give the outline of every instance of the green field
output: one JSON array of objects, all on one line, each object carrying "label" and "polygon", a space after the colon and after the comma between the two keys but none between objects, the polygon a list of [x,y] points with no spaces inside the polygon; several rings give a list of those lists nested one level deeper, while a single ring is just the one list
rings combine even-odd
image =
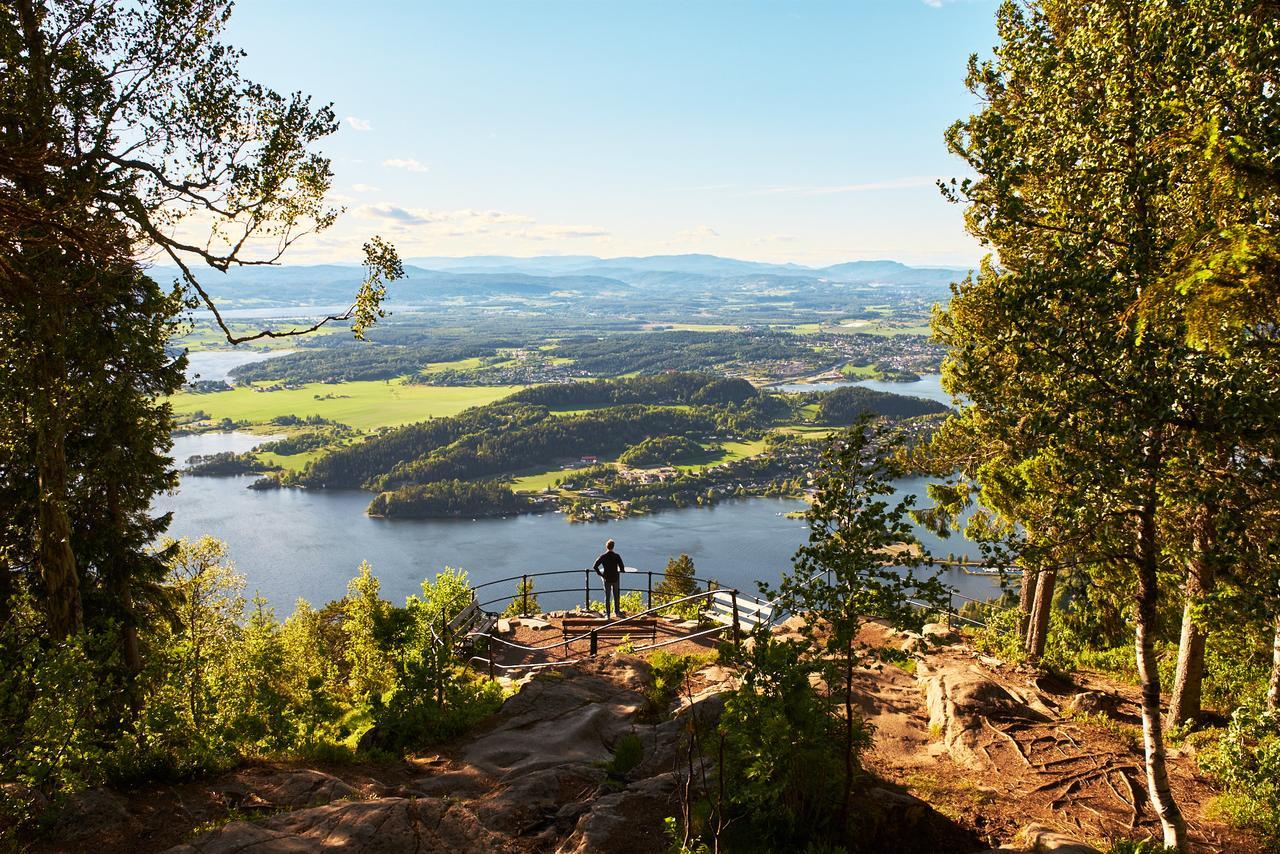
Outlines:
[{"label": "green field", "polygon": [[509,486],[516,491],[539,492],[556,486],[556,482],[584,471],[588,467],[569,469],[554,469],[515,477]]},{"label": "green field", "polygon": [[441,362],[431,363],[423,367],[418,373],[422,375],[428,375],[441,372],[447,370],[455,370],[462,371],[473,370],[483,365],[483,361],[479,356],[470,358],[447,362]]},{"label": "green field", "polygon": [[846,377],[864,379],[877,379],[880,375],[879,370],[873,365],[865,365],[857,366],[850,364],[846,364],[840,368],[840,373]]},{"label": "green field", "polygon": [[841,428],[830,427],[826,426],[802,425],[794,425],[780,428],[776,431],[778,432],[793,435],[803,436],[807,438],[824,438],[840,431]]},{"label": "green field", "polygon": [[324,455],[327,451],[323,449],[317,449],[292,455],[284,455],[272,452],[258,452],[257,457],[265,463],[280,466],[289,471],[300,471],[307,463]]},{"label": "green field", "polygon": [[767,443],[763,439],[746,442],[724,442],[719,447],[711,449],[707,456],[694,462],[675,466],[679,470],[689,472],[702,470],[711,466],[735,461],[741,459],[758,455],[764,452]]},{"label": "green field", "polygon": [[294,389],[267,392],[245,387],[205,394],[182,392],[171,398],[175,414],[183,415],[202,410],[215,420],[226,418],[253,423],[266,423],[276,416],[291,415],[302,417],[316,415],[349,425],[360,430],[370,430],[385,426],[397,426],[437,417],[450,416],[470,407],[486,404],[506,396],[521,388],[508,386],[452,387],[410,385],[398,381],[363,381],[338,384],[310,383]]}]

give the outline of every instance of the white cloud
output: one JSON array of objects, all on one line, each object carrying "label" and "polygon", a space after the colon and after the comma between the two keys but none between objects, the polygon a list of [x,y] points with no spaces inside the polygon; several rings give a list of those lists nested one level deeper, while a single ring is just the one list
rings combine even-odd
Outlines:
[{"label": "white cloud", "polygon": [[354,116],[347,116],[346,121],[355,131],[371,131],[372,129],[370,121],[366,119],[362,119]]},{"label": "white cloud", "polygon": [[391,158],[383,161],[382,165],[387,167],[403,169],[413,172],[422,173],[429,171],[429,167],[412,158]]},{"label": "white cloud", "polygon": [[719,233],[712,227],[704,224],[679,232],[676,236],[676,241],[697,241],[720,237]]},{"label": "white cloud", "polygon": [[943,4],[943,0],[922,0],[924,4],[933,8],[940,8]]},{"label": "white cloud", "polygon": [[360,183],[352,184],[352,191],[359,193],[370,193],[379,192],[380,188],[371,185]]},{"label": "white cloud", "polygon": [[536,226],[517,232],[514,236],[538,241],[549,240],[584,239],[608,239],[611,235],[609,231],[600,227],[585,225],[548,225],[544,226]]},{"label": "white cloud", "polygon": [[753,191],[751,195],[767,195],[784,194],[808,196],[816,196],[877,191],[929,187],[934,186],[936,179],[922,176],[913,176],[882,181],[837,185],[815,186],[784,186],[765,188]]},{"label": "white cloud", "polygon": [[361,205],[353,211],[357,217],[378,222],[392,234],[400,234],[410,238],[461,238],[485,236],[536,241],[548,241],[586,239],[605,239],[611,236],[609,231],[598,226],[567,224],[540,224],[533,218],[522,214],[493,210],[462,209],[458,210],[436,210],[400,206],[388,203]]},{"label": "white cloud", "polygon": [[409,226],[430,226],[449,229],[462,233],[484,233],[501,226],[510,226],[532,224],[535,220],[526,216],[498,211],[481,211],[469,209],[449,211],[439,211],[421,208],[410,208],[384,203],[362,206],[356,210],[356,215],[368,219],[379,220],[393,224]]}]

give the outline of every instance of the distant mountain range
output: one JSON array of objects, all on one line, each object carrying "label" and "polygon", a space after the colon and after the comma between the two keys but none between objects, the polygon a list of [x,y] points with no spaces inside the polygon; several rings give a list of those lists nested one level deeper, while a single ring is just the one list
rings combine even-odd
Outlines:
[{"label": "distant mountain range", "polygon": [[[913,268],[895,261],[853,261],[821,268],[747,261],[702,254],[607,258],[591,256],[543,256],[526,258],[503,256],[427,257],[406,259],[405,278],[389,287],[389,301],[411,305],[452,298],[541,297],[586,298],[648,296],[675,289],[724,293],[783,288],[810,290],[823,286],[892,286],[939,290],[968,272],[957,268]],[[224,275],[211,270],[197,272],[204,287],[227,306],[256,307],[331,305],[350,299],[362,276],[358,265],[326,265],[235,268]],[[166,282],[178,276],[176,268],[157,266],[150,271],[153,277]]]}]

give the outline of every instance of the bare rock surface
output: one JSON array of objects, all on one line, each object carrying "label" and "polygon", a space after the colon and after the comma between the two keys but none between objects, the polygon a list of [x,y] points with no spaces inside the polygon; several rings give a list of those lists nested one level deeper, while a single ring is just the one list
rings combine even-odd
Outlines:
[{"label": "bare rock surface", "polygon": [[643,688],[647,674],[647,664],[638,659],[615,659],[607,676],[601,670],[601,663],[591,663],[535,678],[505,703],[495,723],[469,741],[460,758],[467,764],[500,779],[567,764],[586,764],[608,760],[619,737],[632,728],[631,719],[643,706]]},{"label": "bare rock surface", "polygon": [[232,808],[259,807],[294,809],[322,805],[338,800],[361,798],[366,794],[335,776],[311,769],[279,769],[264,767],[251,767],[236,771],[210,788],[214,792],[222,796],[225,803]]},{"label": "bare rock surface", "polygon": [[503,835],[487,830],[466,807],[444,799],[379,798],[375,800],[344,802],[284,813],[255,823],[234,822],[183,845],[170,849],[171,854],[287,854],[333,849],[370,854],[401,852],[504,852],[516,850]]},{"label": "bare rock surface", "polygon": [[979,771],[994,770],[996,766],[989,754],[982,749],[993,721],[1044,721],[1044,716],[1014,694],[1004,685],[994,680],[985,670],[962,658],[941,658],[918,670],[919,679],[924,689],[931,729],[940,733],[950,755],[960,766]]},{"label": "bare rock surface", "polygon": [[135,822],[124,798],[106,789],[91,789],[71,796],[59,816],[57,824],[58,833],[68,839],[86,839],[107,835],[113,835],[128,831]]},{"label": "bare rock surface", "polygon": [[1039,824],[1030,824],[1020,834],[1023,840],[1022,844],[1011,844],[979,853],[981,854],[1101,854],[1099,850],[1073,837]]}]

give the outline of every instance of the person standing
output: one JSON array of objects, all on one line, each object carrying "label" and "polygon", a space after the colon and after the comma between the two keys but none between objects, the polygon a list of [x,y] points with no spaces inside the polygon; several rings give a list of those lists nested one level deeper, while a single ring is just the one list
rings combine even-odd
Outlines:
[{"label": "person standing", "polygon": [[605,615],[608,619],[610,612],[610,597],[612,593],[614,616],[619,617],[625,616],[621,610],[620,603],[620,575],[625,569],[624,561],[615,550],[615,541],[611,539],[606,542],[606,551],[596,559],[593,568],[603,581],[604,593]]}]

